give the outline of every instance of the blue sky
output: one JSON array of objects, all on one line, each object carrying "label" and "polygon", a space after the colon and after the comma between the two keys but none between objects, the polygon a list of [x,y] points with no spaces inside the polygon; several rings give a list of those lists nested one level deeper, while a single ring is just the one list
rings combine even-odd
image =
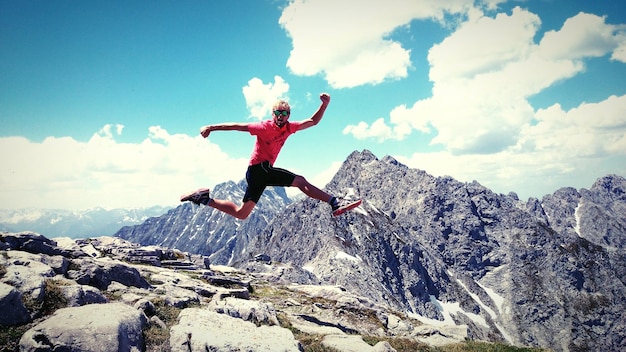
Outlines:
[{"label": "blue sky", "polygon": [[626,4],[612,0],[444,1],[370,0],[112,1],[0,1],[0,182],[0,207],[81,209],[176,205],[180,194],[195,188],[243,178],[254,139],[242,132],[214,132],[207,141],[199,136],[200,126],[222,122],[250,122],[269,118],[269,108],[276,99],[286,97],[292,105],[292,120],[306,119],[319,107],[319,93],[328,92],[333,98],[321,124],[290,137],[275,165],[300,173],[322,187],[352,151],[369,149],[380,158],[389,154],[406,164],[437,176],[448,175],[466,183],[475,180],[499,193],[517,192],[521,199],[546,195],[563,186],[588,189],[597,178],[612,173],[626,175]]}]

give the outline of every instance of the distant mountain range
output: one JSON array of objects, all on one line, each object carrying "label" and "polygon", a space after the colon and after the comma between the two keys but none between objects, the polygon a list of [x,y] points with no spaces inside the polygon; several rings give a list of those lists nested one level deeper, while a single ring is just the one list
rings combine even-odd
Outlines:
[{"label": "distant mountain range", "polygon": [[[536,346],[561,351],[614,351],[626,349],[626,252],[626,178],[616,175],[608,175],[599,179],[588,189],[563,188],[540,199],[519,200],[515,194],[497,194],[477,182],[463,183],[449,177],[435,177],[423,171],[410,168],[387,156],[380,160],[368,150],[351,154],[326,188],[331,192],[348,198],[363,197],[364,205],[341,217],[333,218],[327,204],[309,199],[292,202],[280,188],[268,191],[248,221],[235,220],[207,207],[184,204],[159,217],[152,218],[141,224],[122,228],[115,236],[146,245],[157,244],[209,255],[213,263],[234,265],[253,271],[266,271],[265,263],[278,262],[288,266],[281,274],[289,282],[337,285],[344,289],[432,323],[451,324],[466,327],[472,339],[507,342],[519,346]],[[226,183],[215,188],[215,195],[239,200],[245,184]]]},{"label": "distant mountain range", "polygon": [[43,234],[50,238],[57,237],[84,238],[98,236],[111,236],[124,226],[139,224],[154,216],[159,216],[171,208],[156,206],[147,208],[135,209],[117,209],[109,210],[98,208],[82,211],[39,209],[0,210],[0,231],[16,232],[25,231],[31,231]]}]

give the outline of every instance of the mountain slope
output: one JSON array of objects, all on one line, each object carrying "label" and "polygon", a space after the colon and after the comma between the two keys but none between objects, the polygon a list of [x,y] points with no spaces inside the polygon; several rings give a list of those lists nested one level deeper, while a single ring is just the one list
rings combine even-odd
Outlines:
[{"label": "mountain slope", "polygon": [[[244,221],[238,220],[207,206],[200,206],[187,202],[171,210],[167,214],[149,219],[140,225],[123,227],[114,236],[144,245],[155,245],[178,249],[188,252],[210,256],[211,263],[228,265],[233,263],[236,258],[247,257],[245,251],[250,237],[254,237],[259,230],[264,228],[277,211],[282,209],[291,202],[282,187],[268,187],[250,217]],[[236,203],[240,202],[245,192],[245,180],[237,183],[231,181],[216,186],[210,195],[215,198],[231,200]]]}]

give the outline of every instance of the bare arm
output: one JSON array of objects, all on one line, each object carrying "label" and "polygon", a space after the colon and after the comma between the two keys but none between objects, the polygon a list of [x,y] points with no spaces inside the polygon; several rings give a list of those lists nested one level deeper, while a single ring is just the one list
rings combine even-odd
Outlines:
[{"label": "bare arm", "polygon": [[317,110],[309,119],[303,120],[300,126],[299,131],[316,125],[320,122],[330,101],[330,95],[325,93],[320,94],[321,105]]},{"label": "bare arm", "polygon": [[212,131],[240,131],[245,132],[249,131],[248,127],[249,123],[222,123],[220,124],[210,125],[204,126],[200,128],[200,134],[206,139]]}]

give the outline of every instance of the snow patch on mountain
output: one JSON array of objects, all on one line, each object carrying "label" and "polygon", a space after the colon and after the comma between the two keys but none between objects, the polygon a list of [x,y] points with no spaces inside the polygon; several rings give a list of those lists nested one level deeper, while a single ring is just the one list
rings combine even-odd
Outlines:
[{"label": "snow patch on mountain", "polygon": [[342,251],[338,251],[335,256],[336,259],[345,260],[352,261],[350,262],[358,263],[362,262],[362,259],[357,255],[358,256],[353,256],[346,253]]},{"label": "snow patch on mountain", "polygon": [[576,233],[579,237],[583,237],[581,236],[580,225],[580,215],[579,211],[582,205],[582,201],[579,201],[579,202],[574,212],[575,224],[574,229]]}]

